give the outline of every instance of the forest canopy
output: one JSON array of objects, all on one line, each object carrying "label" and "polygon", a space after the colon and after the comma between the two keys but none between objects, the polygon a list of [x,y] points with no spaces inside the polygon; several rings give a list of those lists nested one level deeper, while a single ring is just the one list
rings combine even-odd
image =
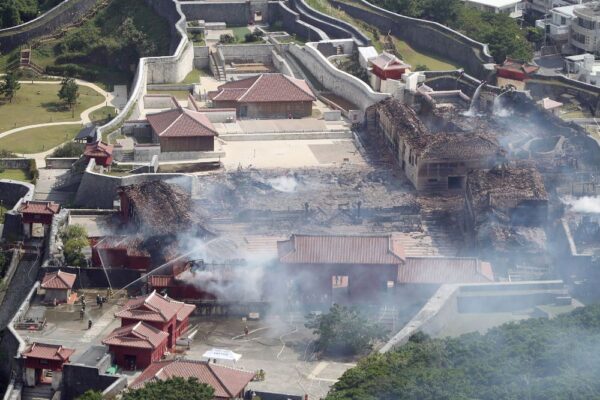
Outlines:
[{"label": "forest canopy", "polygon": [[333,387],[325,400],[389,400],[418,399],[422,400],[465,399],[495,400],[510,399],[550,400],[569,399],[600,399],[600,315],[600,304],[581,308],[553,319],[530,319],[515,323],[511,323],[492,329],[483,335],[477,333],[464,335],[457,338],[430,339],[421,334],[415,336],[405,345],[389,353],[372,355],[360,361],[356,368],[349,369]]}]

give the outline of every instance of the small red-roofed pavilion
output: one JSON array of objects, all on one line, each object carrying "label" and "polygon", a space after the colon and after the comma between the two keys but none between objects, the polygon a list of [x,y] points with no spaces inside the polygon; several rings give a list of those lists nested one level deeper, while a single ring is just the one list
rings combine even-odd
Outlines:
[{"label": "small red-roofed pavilion", "polygon": [[48,371],[52,371],[52,377],[51,382],[54,389],[58,388],[62,377],[62,373],[63,365],[69,362],[71,357],[75,350],[63,347],[62,345],[54,345],[34,342],[28,349],[21,354],[24,360],[24,381],[27,386],[36,386],[37,384],[50,383],[50,380],[46,378]]},{"label": "small red-roofed pavilion", "polygon": [[59,270],[59,271],[51,273],[46,273],[42,280],[41,287],[45,292],[44,302],[49,303],[64,303],[69,301],[74,284],[76,280],[76,275],[64,272]]},{"label": "small red-roofed pavilion", "polygon": [[101,342],[109,347],[109,352],[114,355],[114,362],[122,368],[128,370],[132,370],[143,369],[149,366],[153,361],[159,361],[168,349],[168,344],[169,334],[154,327],[144,322],[140,322],[115,329]]}]

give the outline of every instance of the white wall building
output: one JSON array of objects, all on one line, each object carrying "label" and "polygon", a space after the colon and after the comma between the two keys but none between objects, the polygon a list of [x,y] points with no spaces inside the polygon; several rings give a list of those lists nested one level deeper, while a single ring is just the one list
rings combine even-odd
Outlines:
[{"label": "white wall building", "polygon": [[522,16],[522,11],[524,7],[524,0],[464,0],[467,5],[478,9],[485,12],[498,13],[502,13],[509,14],[513,18],[518,18]]},{"label": "white wall building", "polygon": [[543,29],[545,29],[549,39],[556,44],[566,44],[569,40],[570,27],[573,19],[575,19],[574,11],[575,5],[568,5],[570,6],[565,6],[553,8],[545,19],[540,19],[536,21],[536,27]]},{"label": "white wall building", "polygon": [[565,6],[583,4],[592,0],[527,0],[526,7],[526,11],[531,14],[537,17],[540,17],[550,12],[551,9]]},{"label": "white wall building", "polygon": [[586,53],[584,54],[565,57],[567,74],[575,74],[577,80],[600,87],[600,60],[596,60],[593,54]]}]

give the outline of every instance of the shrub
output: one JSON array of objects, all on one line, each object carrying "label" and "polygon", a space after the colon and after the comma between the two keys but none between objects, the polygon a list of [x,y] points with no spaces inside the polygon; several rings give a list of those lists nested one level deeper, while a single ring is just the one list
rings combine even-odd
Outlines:
[{"label": "shrub", "polygon": [[82,225],[70,225],[61,233],[61,237],[64,243],[64,248],[63,253],[67,264],[71,266],[86,267],[87,265],[87,260],[82,251],[85,248],[89,246],[89,243],[86,230]]},{"label": "shrub", "polygon": [[84,144],[73,142],[68,142],[62,146],[55,149],[51,155],[51,157],[79,157],[82,153],[84,148]]},{"label": "shrub", "polygon": [[235,43],[236,40],[234,36],[230,34],[222,34],[221,36],[220,34],[219,42],[223,44],[230,44]]}]

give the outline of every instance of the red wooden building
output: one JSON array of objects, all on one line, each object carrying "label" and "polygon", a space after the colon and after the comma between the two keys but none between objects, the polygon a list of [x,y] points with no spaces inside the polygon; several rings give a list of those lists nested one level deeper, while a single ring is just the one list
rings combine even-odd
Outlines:
[{"label": "red wooden building", "polygon": [[60,205],[54,202],[42,201],[27,201],[20,206],[18,210],[22,217],[23,230],[26,237],[30,237],[34,235],[34,231],[35,225],[41,225],[43,229],[41,232],[44,236],[52,223],[53,217],[56,214],[60,212]]},{"label": "red wooden building", "polygon": [[84,155],[88,160],[94,158],[97,166],[98,165],[106,167],[111,165],[113,160],[113,146],[99,141],[100,142],[86,144],[84,151]]},{"label": "red wooden building", "polygon": [[229,400],[245,398],[246,388],[249,383],[254,379],[256,373],[240,370],[203,361],[181,359],[171,360],[154,362],[147,368],[142,373],[129,387],[133,389],[137,389],[142,387],[149,382],[161,381],[174,377],[181,377],[185,379],[192,378],[196,378],[200,383],[204,383],[210,386],[214,389],[214,399],[219,400]]},{"label": "red wooden building", "polygon": [[[162,293],[166,293],[169,297],[182,300],[186,299],[203,300],[218,300],[217,295],[208,289],[212,287],[227,287],[235,277],[231,267],[225,266],[219,266],[218,270],[214,271],[208,271],[205,269],[188,263],[182,267],[178,266],[173,268],[172,273],[163,275],[153,275],[149,277],[148,283],[151,288]],[[192,281],[202,284],[190,284]]]},{"label": "red wooden building", "polygon": [[[61,378],[61,372],[65,363],[69,363],[71,355],[76,351],[59,345],[55,345],[39,343],[34,342],[28,349],[21,354],[24,359],[24,378],[26,386],[35,386],[41,383],[52,383],[52,386],[56,389],[60,383]],[[47,378],[47,371],[52,371],[52,379]]]},{"label": "red wooden building", "polygon": [[107,236],[92,246],[92,265],[96,267],[125,268],[146,271],[151,267],[151,256],[149,252],[142,247],[142,238],[134,236]]},{"label": "red wooden building", "polygon": [[171,348],[175,346],[176,341],[189,326],[189,317],[194,311],[196,307],[182,302],[176,301],[165,296],[164,297],[153,291],[150,295],[129,300],[120,311],[115,314],[115,317],[121,318],[121,326],[123,327],[134,324],[140,321],[144,323],[168,334],[168,347]]},{"label": "red wooden building", "polygon": [[496,68],[498,76],[508,79],[523,81],[530,78],[532,74],[536,73],[539,69],[539,67],[535,65],[530,64],[524,61],[507,58],[502,65],[497,65]]},{"label": "red wooden building", "polygon": [[380,55],[370,61],[372,68],[372,73],[383,80],[391,79],[400,80],[405,73],[410,70],[411,66],[405,63],[392,54],[383,51]]},{"label": "red wooden building", "polygon": [[77,277],[76,275],[64,272],[59,270],[59,271],[51,273],[46,273],[42,279],[41,288],[45,290],[44,302],[49,303],[65,303],[76,299],[76,294],[72,300],[71,292]]},{"label": "red wooden building", "polygon": [[399,266],[405,263],[404,250],[397,235],[390,234],[374,236],[330,236],[292,235],[289,240],[278,242],[279,263],[284,267],[287,276],[297,277],[293,283],[294,289],[302,302],[329,302],[334,288],[347,285],[347,297],[359,301],[376,300],[378,294],[392,288],[396,282]]},{"label": "red wooden building", "polygon": [[168,349],[169,334],[141,321],[134,324],[130,324],[116,329],[101,342],[109,347],[109,352],[114,355],[114,362],[122,368],[129,370],[133,370],[146,368],[154,361],[159,361]]},{"label": "red wooden building", "polygon": [[183,152],[214,151],[214,139],[218,134],[211,122],[205,114],[178,106],[177,108],[154,114],[147,115],[147,119],[152,131],[153,142],[160,143],[160,152]]}]

